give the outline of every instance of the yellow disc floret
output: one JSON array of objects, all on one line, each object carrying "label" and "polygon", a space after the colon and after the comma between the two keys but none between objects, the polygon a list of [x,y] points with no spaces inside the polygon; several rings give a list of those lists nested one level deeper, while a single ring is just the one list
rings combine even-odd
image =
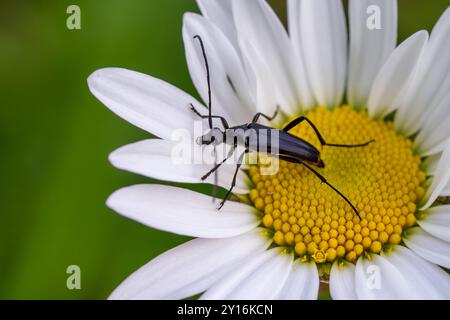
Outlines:
[{"label": "yellow disc floret", "polygon": [[318,108],[308,113],[307,117],[315,124],[328,143],[339,144],[360,144],[373,139],[375,142],[365,147],[353,148],[322,147],[312,128],[304,123],[289,132],[311,143],[321,152],[321,157],[325,164],[325,168],[314,168],[347,197],[359,212],[361,220],[341,197],[309,171],[304,166],[284,161],[279,161],[279,169],[275,174],[265,175],[261,173],[260,166],[254,165],[250,167],[249,173],[254,185],[249,196],[255,207],[263,212],[262,224],[267,228],[273,230],[273,240],[276,245],[292,247],[297,256],[314,259],[317,263],[332,262],[340,257],[354,263],[363,253],[380,253],[386,245],[400,243],[403,230],[414,225],[416,221],[415,215],[416,205],[425,192],[422,186],[427,176],[420,170],[421,159],[413,154],[412,141],[397,134],[391,122],[377,121],[370,118],[366,112],[357,112],[348,107],[343,107],[332,110]]}]

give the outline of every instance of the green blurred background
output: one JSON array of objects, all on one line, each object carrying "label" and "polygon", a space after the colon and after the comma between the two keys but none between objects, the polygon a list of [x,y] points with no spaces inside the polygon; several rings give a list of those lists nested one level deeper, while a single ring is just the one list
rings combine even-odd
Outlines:
[{"label": "green blurred background", "polygon": [[[88,91],[86,79],[90,73],[101,67],[118,66],[136,70],[161,78],[197,96],[189,78],[185,62],[181,33],[183,12],[198,11],[194,0],[134,0],[125,2],[120,0],[70,1],[19,1],[1,1],[0,10],[0,133],[1,153],[0,162],[0,299],[104,299],[129,274],[158,254],[187,239],[147,228],[114,213],[105,206],[105,200],[111,192],[121,187],[151,180],[114,169],[107,161],[108,154],[122,145],[148,137],[148,134],[119,119],[98,102]],[[421,28],[430,30],[440,15],[449,4],[449,0],[400,0],[399,5],[399,41]],[[67,30],[66,25],[66,7],[75,3],[81,7],[81,30]],[[81,268],[81,290],[67,290],[66,285],[66,267],[78,264]],[[285,2],[280,0],[271,1],[284,20]]]}]

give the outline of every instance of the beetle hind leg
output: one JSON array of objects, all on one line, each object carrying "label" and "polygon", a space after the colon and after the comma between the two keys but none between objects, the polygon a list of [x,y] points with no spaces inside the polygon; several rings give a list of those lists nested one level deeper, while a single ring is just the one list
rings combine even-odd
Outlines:
[{"label": "beetle hind leg", "polygon": [[347,197],[343,194],[336,188],[328,182],[326,178],[324,177],[313,168],[305,162],[295,158],[287,156],[281,156],[280,154],[279,158],[282,160],[288,161],[292,163],[297,163],[303,165],[324,183],[327,185],[332,189],[343,199],[350,205],[352,209],[357,215],[361,220],[360,214],[356,208]]},{"label": "beetle hind leg", "polygon": [[347,148],[364,147],[374,142],[375,142],[375,140],[371,140],[367,142],[360,144],[331,144],[327,143],[316,126],[315,126],[313,122],[306,117],[302,116],[295,119],[285,126],[283,129],[284,132],[288,132],[295,127],[305,121],[309,124],[316,134],[322,146],[337,147]]}]

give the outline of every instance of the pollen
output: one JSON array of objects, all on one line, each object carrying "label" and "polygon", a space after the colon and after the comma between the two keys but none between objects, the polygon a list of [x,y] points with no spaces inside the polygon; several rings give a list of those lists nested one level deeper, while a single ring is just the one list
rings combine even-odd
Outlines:
[{"label": "pollen", "polygon": [[321,145],[314,131],[307,123],[303,123],[289,132],[311,143],[320,151],[325,168],[313,167],[330,183],[346,196],[359,212],[360,218],[346,201],[302,165],[279,160],[278,171],[263,174],[263,164],[250,166],[249,175],[254,185],[249,197],[255,208],[263,212],[262,225],[269,230],[275,245],[289,247],[299,257],[319,263],[331,263],[337,259],[344,259],[354,263],[360,255],[378,254],[392,245],[401,243],[403,231],[416,224],[416,206],[424,193],[423,185],[427,176],[420,170],[421,160],[413,151],[412,141],[396,133],[391,122],[371,119],[365,111],[357,111],[346,106],[332,110],[317,108],[306,115],[316,126],[326,141],[333,144],[359,144],[374,140],[370,145],[354,148],[341,148]]}]

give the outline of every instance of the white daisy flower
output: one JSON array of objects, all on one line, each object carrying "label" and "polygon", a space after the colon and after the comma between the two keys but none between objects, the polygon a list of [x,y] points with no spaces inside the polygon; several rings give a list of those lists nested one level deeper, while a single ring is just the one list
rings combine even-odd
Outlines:
[{"label": "white daisy flower", "polygon": [[[283,114],[273,126],[280,128],[295,116],[306,115],[318,128],[327,141],[334,143],[357,143],[373,139],[377,142],[363,148],[349,149],[320,147],[312,129],[301,124],[290,132],[319,147],[326,167],[317,170],[350,199],[361,215],[360,220],[345,201],[302,166],[281,161],[278,174],[261,175],[259,165],[252,165],[240,171],[234,193],[239,201],[227,201],[219,215],[209,196],[185,189],[159,185],[137,185],[118,190],[107,201],[108,206],[123,215],[151,227],[196,238],[157,257],[130,276],[111,295],[110,299],[179,299],[201,294],[201,299],[317,299],[320,282],[328,282],[333,299],[419,299],[450,298],[450,278],[444,268],[450,268],[450,205],[440,205],[435,201],[442,196],[450,196],[450,56],[450,9],[446,10],[430,34],[420,30],[396,47],[397,5],[393,0],[349,0],[349,34],[342,2],[334,0],[288,0],[288,32],[265,0],[198,0],[202,15],[187,13],[184,17],[183,33],[189,72],[201,97],[208,102],[206,71],[200,47],[193,37],[198,34],[204,40],[211,71],[213,113],[226,117],[232,126],[249,122],[257,111],[271,115],[278,104]],[[88,81],[91,92],[111,110],[126,120],[158,137],[125,146],[111,154],[110,160],[116,167],[157,179],[181,183],[199,183],[211,165],[174,164],[172,150],[179,142],[174,140],[173,132],[181,128],[192,134],[197,116],[188,108],[191,103],[206,115],[207,109],[192,97],[167,83],[143,74],[123,69],[109,68],[93,72]],[[223,165],[217,183],[228,190],[235,166]],[[192,137],[192,148],[200,148]]]}]

